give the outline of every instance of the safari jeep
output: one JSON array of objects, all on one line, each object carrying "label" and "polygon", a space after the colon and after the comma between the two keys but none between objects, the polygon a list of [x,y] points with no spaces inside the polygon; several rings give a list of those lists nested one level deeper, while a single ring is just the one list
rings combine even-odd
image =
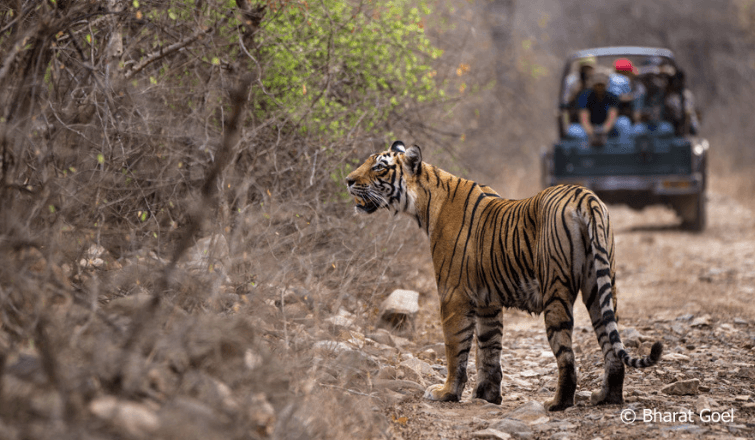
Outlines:
[{"label": "safari jeep", "polygon": [[[631,102],[621,102],[620,112],[630,129],[621,134],[608,135],[597,133],[588,140],[572,135],[574,129],[579,130],[578,118],[574,100],[566,96],[569,79],[573,82],[585,60],[589,60],[596,69],[613,72],[616,59],[628,59],[634,67],[634,81],[639,82],[640,90],[669,91],[684,89],[683,74],[679,74],[672,51],[666,49],[639,47],[605,47],[577,51],[567,58],[563,71],[559,96],[558,139],[542,156],[544,187],[559,184],[577,184],[590,188],[609,204],[625,204],[637,210],[649,205],[660,204],[669,206],[677,212],[683,228],[694,231],[704,230],[706,221],[706,166],[708,150],[708,141],[697,137],[696,130],[689,117],[663,121],[665,129],[635,129],[643,123],[642,110],[638,113]],[[676,89],[659,87],[659,80],[662,85],[674,80]],[[684,106],[684,99],[690,96],[679,92],[676,98]],[[667,111],[660,119],[670,119]]]}]

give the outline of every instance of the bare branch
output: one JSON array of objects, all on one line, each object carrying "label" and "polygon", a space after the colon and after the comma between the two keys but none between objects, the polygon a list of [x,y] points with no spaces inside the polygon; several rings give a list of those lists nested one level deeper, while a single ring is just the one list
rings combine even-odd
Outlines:
[{"label": "bare branch", "polygon": [[125,79],[129,79],[152,63],[161,59],[168,55],[169,55],[198,40],[204,35],[213,31],[215,27],[209,27],[199,31],[194,34],[168,46],[163,46],[143,59],[125,74]]},{"label": "bare branch", "polygon": [[4,62],[0,68],[0,83],[4,83],[5,77],[8,73],[15,60],[17,55],[24,47],[29,38],[36,32],[37,32],[37,28],[35,28],[30,30],[21,38],[17,40],[10,52],[5,58]]},{"label": "bare branch", "polygon": [[171,276],[178,261],[191,245],[208,213],[215,210],[217,203],[215,192],[218,179],[233,155],[233,149],[239,140],[239,130],[243,112],[247,101],[247,93],[251,81],[247,76],[232,94],[233,109],[228,121],[222,143],[218,149],[216,159],[212,167],[208,172],[201,190],[201,198],[199,204],[193,209],[183,235],[179,240],[171,260],[166,267],[154,295],[144,307],[139,319],[135,324],[124,346],[124,356],[128,356],[131,350],[157,311],[161,297],[168,288]]}]

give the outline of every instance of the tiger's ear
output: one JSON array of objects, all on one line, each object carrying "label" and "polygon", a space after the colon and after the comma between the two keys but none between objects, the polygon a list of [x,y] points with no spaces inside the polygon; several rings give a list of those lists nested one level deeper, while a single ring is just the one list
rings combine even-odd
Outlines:
[{"label": "tiger's ear", "polygon": [[406,149],[405,145],[402,141],[398,140],[392,144],[392,145],[390,150],[395,153],[405,153]]},{"label": "tiger's ear", "polygon": [[418,175],[421,169],[422,157],[421,149],[418,145],[414,145],[405,151],[405,163],[407,167],[409,172],[413,175]]}]

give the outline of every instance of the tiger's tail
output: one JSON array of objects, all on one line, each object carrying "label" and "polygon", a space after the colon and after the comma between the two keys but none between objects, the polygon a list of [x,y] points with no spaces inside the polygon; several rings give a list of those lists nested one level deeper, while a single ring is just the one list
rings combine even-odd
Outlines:
[{"label": "tiger's tail", "polygon": [[600,312],[602,316],[603,330],[607,336],[608,340],[598,334],[601,345],[610,344],[614,353],[625,365],[635,368],[645,368],[657,364],[663,354],[663,344],[659,341],[654,343],[648,356],[640,358],[631,357],[619,336],[618,325],[614,313],[613,294],[612,296],[613,282],[611,274],[611,263],[608,250],[610,232],[608,218],[608,211],[603,203],[596,199],[590,206],[591,213],[588,224],[588,232],[594,258],[595,272]]}]

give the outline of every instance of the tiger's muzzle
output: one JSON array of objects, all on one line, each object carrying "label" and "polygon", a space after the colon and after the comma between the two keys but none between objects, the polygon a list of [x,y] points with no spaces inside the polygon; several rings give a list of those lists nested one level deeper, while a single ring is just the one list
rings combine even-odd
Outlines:
[{"label": "tiger's muzzle", "polygon": [[357,209],[368,214],[375,212],[381,206],[373,201],[367,201],[358,197],[355,197],[356,205]]},{"label": "tiger's muzzle", "polygon": [[348,177],[346,181],[349,194],[352,195],[355,201],[357,210],[370,214],[374,212],[378,209],[383,206],[382,202],[383,198],[375,195],[371,189],[362,185],[356,185],[354,180]]}]

